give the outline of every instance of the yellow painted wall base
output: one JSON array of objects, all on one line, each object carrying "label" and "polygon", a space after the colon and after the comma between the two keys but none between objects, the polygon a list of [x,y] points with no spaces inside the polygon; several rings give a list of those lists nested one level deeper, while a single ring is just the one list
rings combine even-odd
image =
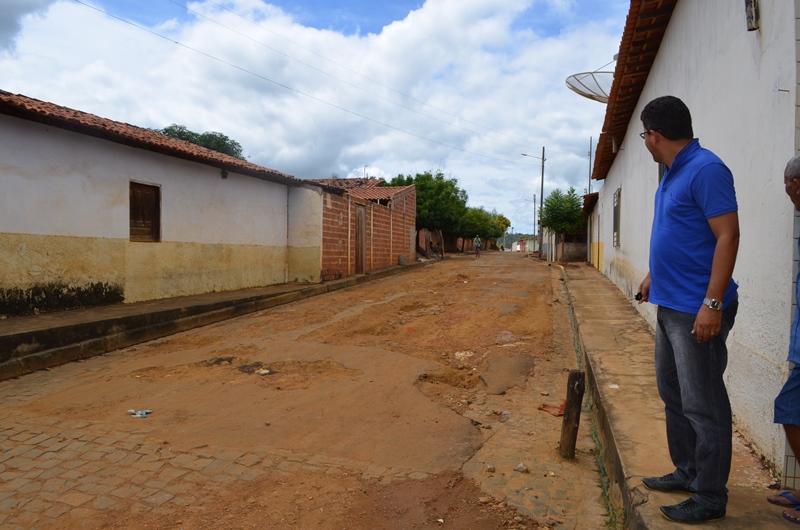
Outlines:
[{"label": "yellow painted wall base", "polygon": [[125,241],[112,239],[0,233],[0,287],[6,289],[10,288],[25,289],[35,285],[58,282],[69,285],[93,282],[105,282],[121,284],[124,280],[125,258]]},{"label": "yellow painted wall base", "polygon": [[287,252],[285,247],[273,247],[246,245],[203,244],[175,242],[143,243],[126,242],[126,262],[125,301],[129,302],[232,290],[284,283]]},{"label": "yellow painted wall base", "polygon": [[591,264],[596,268],[602,272],[603,270],[603,260],[604,246],[603,242],[593,242],[591,245]]},{"label": "yellow painted wall base", "polygon": [[322,255],[319,247],[289,247],[288,252],[288,282],[307,283],[319,283],[321,280],[321,271]]},{"label": "yellow painted wall base", "polygon": [[132,302],[219,291],[226,291],[284,283],[291,271],[289,281],[320,282],[320,248],[295,248],[240,245],[182,243],[173,242],[135,243],[122,239],[96,238],[0,233],[0,314],[20,314],[120,302]]}]

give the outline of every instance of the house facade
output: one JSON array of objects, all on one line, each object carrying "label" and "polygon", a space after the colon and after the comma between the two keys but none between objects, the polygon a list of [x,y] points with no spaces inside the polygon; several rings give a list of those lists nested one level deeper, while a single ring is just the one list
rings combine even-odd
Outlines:
[{"label": "house facade", "polygon": [[151,131],[29,98],[0,91],[0,231],[0,314],[15,315],[121,302],[131,302],[253,287],[289,282],[319,282],[322,258],[322,190],[321,186]]},{"label": "house facade", "polygon": [[[755,449],[789,477],[798,475],[780,426],[772,424],[773,401],[790,371],[786,361],[790,324],[796,305],[793,283],[797,266],[796,245],[800,222],[783,190],[783,170],[787,161],[800,151],[797,54],[800,1],[766,0],[735,2],[727,0],[632,0],[623,36],[592,178],[603,182],[595,197],[586,197],[585,208],[590,214],[588,229],[588,258],[631,299],[648,271],[649,246],[654,196],[659,180],[659,170],[637,133],[643,131],[639,117],[644,104],[664,94],[680,97],[692,111],[694,130],[702,145],[718,154],[734,174],[739,210],[741,237],[734,278],[739,284],[739,313],[728,341],[729,353],[726,379],[737,429],[752,443]],[[651,325],[655,324],[656,308],[648,303],[635,306]]]}]

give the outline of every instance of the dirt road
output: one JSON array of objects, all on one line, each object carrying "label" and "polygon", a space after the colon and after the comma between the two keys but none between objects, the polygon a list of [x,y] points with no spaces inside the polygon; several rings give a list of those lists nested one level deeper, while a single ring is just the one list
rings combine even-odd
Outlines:
[{"label": "dirt road", "polygon": [[[0,520],[2,528],[263,528],[368,529],[449,528],[453,529],[542,528],[598,529],[605,524],[588,416],[584,415],[575,460],[565,462],[556,454],[562,419],[556,415],[565,395],[568,370],[576,367],[573,336],[558,270],[518,253],[491,253],[476,258],[459,256],[420,269],[187,332],[92,359],[0,383]],[[127,410],[153,410],[144,418],[131,416]]]}]

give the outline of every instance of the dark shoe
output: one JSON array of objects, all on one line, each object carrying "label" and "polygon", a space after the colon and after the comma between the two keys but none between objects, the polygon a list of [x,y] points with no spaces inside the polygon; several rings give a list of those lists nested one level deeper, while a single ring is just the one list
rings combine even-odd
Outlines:
[{"label": "dark shoe", "polygon": [[673,472],[660,477],[646,477],[641,480],[648,489],[657,491],[668,492],[680,491],[692,493],[690,489],[680,482],[674,477]]},{"label": "dark shoe", "polygon": [[704,507],[691,498],[678,504],[670,506],[661,506],[660,510],[667,519],[674,522],[685,523],[698,523],[716,520],[724,517],[726,512],[724,508],[720,510],[713,510]]}]

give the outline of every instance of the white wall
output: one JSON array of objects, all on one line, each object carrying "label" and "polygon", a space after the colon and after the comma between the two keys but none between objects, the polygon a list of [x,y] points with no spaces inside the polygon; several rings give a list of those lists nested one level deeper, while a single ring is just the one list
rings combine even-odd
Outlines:
[{"label": "white wall", "polygon": [[[96,285],[123,292],[126,302],[261,286],[285,282],[292,267],[296,280],[319,281],[321,246],[321,194],[308,186],[293,193],[294,229],[289,233],[290,191],[287,186],[231,172],[223,179],[220,169],[0,114],[0,286],[5,292],[31,291],[44,286],[63,286],[64,292],[84,290]],[[161,198],[161,242],[130,242],[129,189],[131,181],[159,186]],[[300,250],[289,257],[289,237],[294,238]]]},{"label": "white wall", "polygon": [[287,244],[289,248],[289,255],[287,271],[285,281],[310,282],[321,282],[322,256],[323,194],[321,188],[311,187],[295,187],[289,189],[288,204],[288,213],[289,223],[287,235]]},{"label": "white wall", "polygon": [[[726,377],[737,426],[769,460],[780,466],[783,459],[783,437],[781,429],[772,423],[772,402],[785,377],[792,296],[793,217],[791,204],[783,192],[782,178],[784,165],[795,153],[795,104],[796,92],[795,12],[793,3],[782,0],[760,0],[761,31],[746,32],[744,5],[727,0],[679,1],[624,140],[602,190],[598,207],[603,209],[604,272],[627,294],[634,294],[648,269],[649,239],[658,170],[638,134],[642,129],[639,115],[644,105],[655,97],[670,94],[681,98],[692,111],[694,130],[702,145],[717,153],[733,171],[739,206],[741,241],[734,276],[740,286],[740,306],[736,324],[728,340],[729,362]],[[613,192],[622,187],[621,247],[612,247]],[[655,319],[654,307],[646,304],[637,307],[652,325]]]},{"label": "white wall", "polygon": [[233,173],[223,180],[218,169],[6,116],[0,114],[0,129],[3,141],[0,145],[1,175],[3,192],[0,196],[0,232],[129,239],[129,181],[162,186],[162,240],[203,243],[285,245],[287,225],[287,192],[285,186]]}]

